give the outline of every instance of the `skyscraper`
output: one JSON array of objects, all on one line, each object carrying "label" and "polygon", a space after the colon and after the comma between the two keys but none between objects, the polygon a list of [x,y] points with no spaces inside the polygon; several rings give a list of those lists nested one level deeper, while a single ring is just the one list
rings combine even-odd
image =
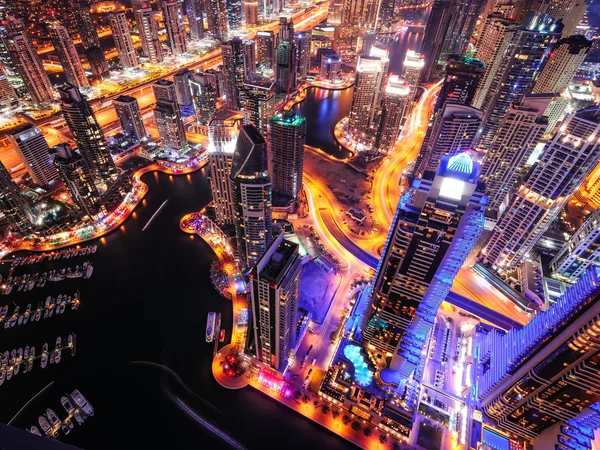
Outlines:
[{"label": "skyscraper", "polygon": [[244,22],[246,26],[258,25],[259,21],[259,13],[258,9],[259,3],[257,0],[243,0],[244,16]]},{"label": "skyscraper", "polygon": [[436,115],[433,124],[428,130],[416,162],[416,173],[419,177],[426,171],[436,171],[443,155],[452,155],[472,149],[473,140],[481,124],[482,116],[481,111],[469,106],[447,102]]},{"label": "skyscraper", "polygon": [[514,269],[532,248],[564,207],[574,192],[592,170],[597,162],[600,152],[600,144],[597,139],[600,135],[600,108],[596,105],[571,114],[563,123],[560,129],[546,145],[539,163],[535,164],[513,196],[480,255],[480,260],[487,266],[501,273]]},{"label": "skyscraper", "polygon": [[279,19],[277,39],[276,42],[276,47],[283,41],[292,41],[294,37],[294,28],[293,21],[287,17],[283,16]]},{"label": "skyscraper", "polygon": [[150,4],[148,0],[132,0],[132,5],[137,28],[142,44],[143,54],[151,63],[156,64],[161,63],[163,59],[162,49],[158,34],[158,25],[156,21]]},{"label": "skyscraper", "polygon": [[244,81],[244,89],[241,100],[241,107],[244,117],[245,124],[253,124],[260,132],[264,137],[269,133],[269,121],[273,116],[275,109],[275,88],[274,81],[269,78],[256,74],[253,74]]},{"label": "skyscraper", "polygon": [[17,90],[14,88],[9,79],[7,73],[0,63],[0,107],[8,108],[17,104],[18,103]]},{"label": "skyscraper", "polygon": [[183,14],[181,4],[178,0],[162,0],[162,8],[165,27],[167,31],[168,41],[173,55],[179,55],[184,53],[187,51],[187,47],[185,33],[185,28],[183,20]]},{"label": "skyscraper", "polygon": [[253,269],[250,276],[250,299],[251,325],[249,331],[246,352],[268,367],[277,371],[282,372],[286,369],[296,343],[296,317],[298,312],[301,266],[301,258],[299,254],[299,245],[284,239],[284,234],[280,233],[278,237],[274,240]]},{"label": "skyscraper", "polygon": [[155,121],[161,141],[161,146],[166,150],[180,152],[187,150],[187,141],[180,109],[175,101],[162,100],[158,100],[154,109],[154,115]]},{"label": "skyscraper", "polygon": [[257,53],[257,65],[261,70],[269,69],[273,69],[275,65],[275,38],[272,31],[257,31],[255,38]]},{"label": "skyscraper", "polygon": [[125,13],[119,12],[110,14],[109,19],[112,34],[119,57],[121,65],[125,68],[130,68],[138,66],[138,58],[134,47]]},{"label": "skyscraper", "polygon": [[297,80],[297,49],[293,41],[283,40],[278,44],[276,56],[277,61],[276,74],[276,85],[278,92],[283,93],[293,92],[296,90]]},{"label": "skyscraper", "polygon": [[412,102],[414,100],[421,76],[422,71],[425,65],[425,60],[423,55],[411,50],[407,50],[403,66],[402,74],[401,78],[408,82],[411,90],[410,96]]},{"label": "skyscraper", "polygon": [[410,112],[411,101],[410,94],[410,88],[407,82],[394,75],[390,75],[383,98],[381,117],[375,143],[375,147],[382,153],[389,153],[393,151],[401,129],[404,125]]},{"label": "skyscraper", "polygon": [[107,78],[110,74],[108,63],[106,60],[103,50],[99,47],[91,47],[85,51],[85,54],[91,69],[93,75],[95,79],[102,79]]},{"label": "skyscraper", "polygon": [[339,55],[333,54],[322,58],[320,68],[319,75],[322,79],[330,81],[337,81],[341,79],[341,68],[342,60]]},{"label": "skyscraper", "polygon": [[193,40],[199,40],[204,38],[204,26],[203,15],[205,6],[203,0],[188,0],[186,3],[186,10],[190,32],[190,38]]},{"label": "skyscraper", "polygon": [[86,170],[99,181],[109,184],[118,178],[118,170],[111,157],[102,129],[97,120],[92,109],[86,99],[82,96],[77,87],[66,84],[58,88],[61,101],[61,111],[77,145],[84,162]]},{"label": "skyscraper", "polygon": [[483,164],[481,180],[485,182],[488,199],[488,211],[493,211],[494,216],[502,212],[510,194],[516,189],[516,183],[526,175],[525,164],[544,135],[548,122],[544,112],[553,97],[549,94],[526,94],[519,102],[512,105],[505,115]]},{"label": "skyscraper", "polygon": [[222,55],[223,59],[223,71],[226,90],[226,96],[228,108],[239,110],[240,106],[239,97],[243,89],[244,78],[246,73],[245,64],[245,47],[242,40],[237,37],[226,43],[221,44]]},{"label": "skyscraper", "polygon": [[237,141],[231,168],[232,194],[234,207],[236,235],[240,265],[247,268],[255,266],[272,242],[272,187],[268,175],[268,164],[267,145],[263,137],[253,125],[244,125],[241,129]]},{"label": "skyscraper", "polygon": [[436,174],[430,172],[422,179],[415,179],[411,188],[400,200],[377,270],[372,287],[371,305],[366,313],[362,332],[366,349],[374,359],[384,363],[387,357],[391,357],[389,364],[380,374],[382,380],[388,385],[394,386],[397,394],[402,395],[421,358],[421,352],[427,336],[433,325],[438,309],[450,290],[454,279],[483,229],[483,209],[485,205],[484,186],[478,183],[479,165],[466,153],[459,153],[453,156],[443,156]]},{"label": "skyscraper", "polygon": [[367,30],[372,30],[376,28],[380,4],[380,0],[345,0],[342,15],[342,24],[350,25],[354,27],[359,33]]},{"label": "skyscraper", "polygon": [[190,81],[191,95],[197,122],[202,125],[208,125],[216,110],[217,94],[217,89],[215,85],[211,83],[209,77],[202,73],[193,73]]},{"label": "skyscraper", "polygon": [[16,236],[22,236],[28,234],[31,230],[32,226],[33,216],[31,209],[25,199],[20,193],[18,186],[13,182],[10,174],[2,162],[0,162],[0,210],[7,220],[11,230]]},{"label": "skyscraper", "polygon": [[310,71],[311,61],[311,33],[296,33],[295,44],[297,48],[297,54],[298,62],[297,73],[299,77],[306,77]]},{"label": "skyscraper", "polygon": [[58,175],[56,170],[49,155],[49,147],[41,131],[35,127],[30,127],[16,132],[10,135],[10,139],[16,151],[25,167],[35,183],[43,187],[47,187],[53,185],[57,179]]},{"label": "skyscraper", "polygon": [[453,6],[452,18],[448,26],[442,51],[442,55],[457,54],[461,55],[467,53],[468,45],[475,29],[476,24],[486,2],[485,0],[466,0],[464,1],[456,1]]},{"label": "skyscraper", "polygon": [[342,19],[344,4],[344,0],[332,0],[329,5],[328,12],[327,22],[332,25],[339,25],[342,23]]},{"label": "skyscraper", "polygon": [[138,142],[140,142],[147,134],[137,99],[133,97],[121,95],[113,101],[114,108],[120,122],[123,133]]},{"label": "skyscraper", "polygon": [[231,169],[238,136],[243,123],[242,115],[237,111],[225,109],[221,109],[212,116],[208,129],[209,142],[208,147],[210,176],[209,176],[212,198],[212,204],[215,214],[215,221],[220,226],[235,224],[234,198],[232,194]]},{"label": "skyscraper", "polygon": [[435,109],[438,110],[448,101],[465,105],[471,105],[473,101],[479,82],[484,72],[485,64],[477,59],[461,55],[449,55],[445,65],[445,76]]},{"label": "skyscraper", "polygon": [[380,57],[366,56],[360,55],[358,59],[355,81],[355,85],[349,117],[348,126],[349,131],[361,141],[366,141],[373,132],[376,115],[378,111],[379,101],[385,74],[385,63]]},{"label": "skyscraper", "polygon": [[583,18],[588,7],[589,2],[585,0],[549,0],[545,1],[540,1],[540,12],[542,12],[552,16],[564,23],[563,36],[572,36],[576,31],[577,27]]},{"label": "skyscraper", "polygon": [[6,43],[8,51],[16,69],[26,88],[33,102],[38,105],[43,105],[53,101],[53,92],[51,84],[35,48],[28,37],[24,34],[18,33],[9,33],[6,39]]},{"label": "skyscraper", "polygon": [[229,32],[227,10],[225,0],[207,0],[207,13],[208,30],[214,39],[221,40],[225,39],[228,32]]},{"label": "skyscraper", "polygon": [[295,202],[302,189],[304,153],[304,145],[306,141],[307,126],[305,118],[296,114],[292,109],[274,116],[270,122],[270,157],[269,166],[273,192],[273,202],[274,206],[288,207],[293,212]]},{"label": "skyscraper", "polygon": [[[591,429],[573,422],[591,412],[597,411],[600,394],[598,387],[600,372],[597,365],[598,351],[595,341],[597,334],[596,330],[600,311],[600,274],[597,266],[589,267],[575,285],[571,287],[546,311],[539,311],[523,329],[513,329],[506,334],[493,330],[478,345],[477,397],[482,409],[503,430],[529,441],[547,430],[549,435],[544,448],[561,448],[559,440],[561,435],[575,435],[582,432],[593,435],[594,425]],[[552,430],[548,428],[559,422],[567,422]],[[573,438],[563,437],[563,442],[578,442]],[[591,442],[589,437],[581,436],[583,442]]]},{"label": "skyscraper", "polygon": [[57,21],[50,26],[50,36],[54,47],[57,53],[60,63],[64,70],[67,82],[76,86],[81,87],[90,86],[84,71],[78,54],[72,40],[66,27],[62,26]]},{"label": "skyscraper", "polygon": [[176,97],[175,83],[172,81],[164,79],[160,79],[152,84],[153,93],[156,101],[163,100],[176,101],[177,95]]},{"label": "skyscraper", "polygon": [[101,47],[99,38],[93,21],[90,12],[90,6],[88,0],[83,0],[70,3],[73,11],[77,28],[81,37],[83,47],[92,72],[96,79],[100,79],[109,76],[109,67]]},{"label": "skyscraper", "polygon": [[440,68],[439,61],[446,34],[449,28],[449,24],[452,16],[452,10],[453,0],[434,0],[426,27],[420,54],[424,55],[425,65],[421,74],[421,81],[428,82],[434,80]]},{"label": "skyscraper", "polygon": [[257,67],[256,58],[256,48],[254,40],[244,40],[245,52],[245,72],[246,76],[248,76],[256,71]]},{"label": "skyscraper", "polygon": [[183,69],[175,74],[173,78],[175,89],[176,101],[179,106],[192,106],[192,101],[190,85],[190,81],[194,72],[187,69]]},{"label": "skyscraper", "polygon": [[238,30],[242,28],[242,0],[226,0],[227,16],[229,28],[230,31]]}]

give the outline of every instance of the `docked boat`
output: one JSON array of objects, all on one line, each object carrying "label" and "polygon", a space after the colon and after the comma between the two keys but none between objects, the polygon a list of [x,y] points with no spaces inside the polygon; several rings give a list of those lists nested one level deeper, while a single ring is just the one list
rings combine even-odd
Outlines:
[{"label": "docked boat", "polygon": [[56,414],[52,409],[48,408],[46,411],[46,416],[48,419],[52,428],[55,428],[59,423],[60,425],[61,421]]},{"label": "docked boat", "polygon": [[28,360],[29,358],[30,347],[28,346],[26,346],[23,353],[23,360]]},{"label": "docked boat", "polygon": [[68,417],[63,423],[63,424],[61,427],[62,432],[66,435],[70,433],[70,432],[74,427],[74,425]]},{"label": "docked boat", "polygon": [[67,396],[62,396],[61,399],[61,403],[63,407],[69,415],[73,415],[73,413],[75,410],[75,408],[72,403]]},{"label": "docked boat", "polygon": [[23,324],[26,324],[28,321],[31,314],[31,304],[28,304],[25,312],[23,315]]},{"label": "docked boat", "polygon": [[215,324],[215,329],[214,333],[215,335],[220,332],[221,324],[221,313],[217,313]]},{"label": "docked boat", "polygon": [[206,342],[213,342],[215,329],[216,313],[214,312],[209,312],[207,317],[206,334]]},{"label": "docked boat", "polygon": [[0,321],[4,320],[6,317],[8,310],[8,305],[3,306],[5,307],[0,308]]},{"label": "docked boat", "polygon": [[42,435],[39,429],[35,426],[31,426],[27,431],[28,431],[32,434],[40,436],[42,436]]},{"label": "docked boat", "polygon": [[11,379],[13,374],[13,370],[14,370],[12,365],[9,365],[7,369],[6,370],[6,379],[7,381]]},{"label": "docked boat", "polygon": [[93,266],[90,264],[89,264],[86,270],[84,277],[85,278],[87,279],[90,278],[93,272]]},{"label": "docked boat", "polygon": [[11,293],[12,291],[13,286],[12,285],[8,285],[5,291],[5,295],[7,295]]},{"label": "docked boat", "polygon": [[94,416],[94,410],[90,403],[86,399],[77,389],[72,392],[70,396],[79,409],[80,409],[88,416]]},{"label": "docked boat", "polygon": [[70,334],[68,336],[68,347],[71,348],[73,347],[73,336],[74,335]]},{"label": "docked boat", "polygon": [[47,365],[48,361],[48,345],[46,342],[43,346],[43,348],[41,358],[41,366],[43,370]]},{"label": "docked boat", "polygon": [[39,424],[42,429],[43,432],[47,435],[51,434],[51,429],[50,424],[47,419],[43,416],[39,416],[38,421]]},{"label": "docked boat", "polygon": [[83,416],[77,411],[79,410],[74,410],[73,415],[73,416],[78,424],[81,425],[85,420]]},{"label": "docked boat", "polygon": [[56,343],[56,345],[54,355],[54,361],[57,365],[59,363],[61,359],[62,349],[61,344],[62,342],[60,337],[58,337]]},{"label": "docked boat", "polygon": [[6,376],[6,369],[2,368],[0,371],[0,386],[4,383]]},{"label": "docked boat", "polygon": [[16,306],[13,314],[10,321],[10,326],[11,328],[15,326],[17,322],[19,315],[19,306]]},{"label": "docked boat", "polygon": [[225,338],[225,330],[223,329],[220,330],[219,342],[224,342]]}]

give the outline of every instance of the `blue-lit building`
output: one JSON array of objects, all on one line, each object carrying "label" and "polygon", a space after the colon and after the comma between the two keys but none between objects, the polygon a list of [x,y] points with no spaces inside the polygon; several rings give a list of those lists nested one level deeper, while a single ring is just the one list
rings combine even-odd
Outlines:
[{"label": "blue-lit building", "polygon": [[241,29],[243,25],[242,6],[242,0],[226,0],[227,15],[229,28],[230,31],[233,31]]},{"label": "blue-lit building", "polygon": [[506,334],[495,331],[490,332],[477,344],[475,354],[479,364],[476,391],[480,408],[491,418],[495,420],[499,428],[527,440],[534,440],[534,448],[581,449],[591,449],[590,437],[600,424],[600,301],[600,267],[592,266],[546,311],[540,312],[522,329],[514,329]]},{"label": "blue-lit building", "polygon": [[437,173],[427,171],[422,178],[415,179],[411,188],[400,200],[375,278],[370,308],[365,315],[362,334],[366,349],[374,361],[385,367],[380,373],[380,379],[388,386],[394,386],[397,393],[404,396],[404,401],[409,404],[415,401],[413,388],[418,380],[422,349],[434,322],[438,309],[450,290],[454,279],[469,253],[473,248],[483,228],[484,222],[483,213],[486,202],[483,185],[478,182],[480,167],[467,152],[442,157]]}]

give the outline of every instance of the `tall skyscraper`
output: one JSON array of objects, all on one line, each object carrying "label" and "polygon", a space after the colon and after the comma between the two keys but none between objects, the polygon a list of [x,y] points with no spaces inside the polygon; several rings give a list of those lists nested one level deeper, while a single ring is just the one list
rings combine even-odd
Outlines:
[{"label": "tall skyscraper", "polygon": [[219,226],[235,224],[234,198],[232,194],[231,169],[238,136],[243,123],[242,115],[237,111],[225,109],[221,109],[212,116],[208,129],[209,142],[207,151],[209,156],[210,182],[212,198],[212,204],[215,214],[215,221]]},{"label": "tall skyscraper", "polygon": [[158,34],[158,25],[154,17],[151,5],[148,0],[132,0],[132,5],[137,28],[142,44],[143,54],[151,63],[156,64],[161,63],[164,59],[160,40]]},{"label": "tall skyscraper", "polygon": [[408,82],[411,90],[411,102],[415,97],[422,71],[425,65],[425,60],[423,55],[411,50],[407,50],[403,66],[402,74],[401,78]]},{"label": "tall skyscraper", "polygon": [[294,37],[294,28],[293,21],[287,17],[283,16],[279,18],[278,31],[276,45],[277,46],[283,41],[292,41]]},{"label": "tall skyscraper", "polygon": [[103,50],[99,47],[89,47],[85,52],[86,57],[90,66],[92,73],[95,79],[102,79],[107,78],[110,74],[108,63],[106,60]]},{"label": "tall skyscraper", "polygon": [[17,98],[24,98],[27,96],[28,92],[13,60],[8,49],[7,37],[8,39],[8,30],[0,24],[0,64],[3,68],[7,78],[10,84],[14,89]]},{"label": "tall skyscraper", "polygon": [[84,213],[91,218],[100,212],[100,198],[94,182],[93,176],[87,171],[85,163],[82,157],[79,153],[74,152],[68,144],[59,144],[52,149],[51,154],[54,164],[69,193],[74,204]]},{"label": "tall skyscraper", "polygon": [[70,3],[73,11],[77,28],[81,37],[83,47],[94,78],[99,79],[106,78],[109,74],[109,68],[103,51],[101,47],[99,38],[93,21],[90,12],[90,6],[88,0],[83,0]]},{"label": "tall skyscraper", "polygon": [[196,117],[196,122],[207,127],[216,110],[217,94],[217,88],[204,73],[193,73],[190,82],[192,100]]},{"label": "tall skyscraper", "polygon": [[246,26],[251,26],[259,24],[259,13],[258,9],[259,3],[257,0],[243,0],[244,16],[244,22]]},{"label": "tall skyscraper", "polygon": [[365,141],[369,139],[374,130],[376,115],[378,111],[379,101],[385,74],[385,63],[380,57],[366,56],[361,55],[358,59],[355,81],[355,85],[349,117],[348,126],[349,131],[361,141]]},{"label": "tall skyscraper", "polygon": [[214,39],[221,40],[225,39],[229,31],[226,5],[225,0],[207,0],[207,13],[208,30]]},{"label": "tall skyscraper", "polygon": [[511,105],[502,122],[487,154],[483,166],[481,179],[485,182],[488,199],[487,209],[497,215],[502,212],[510,194],[516,189],[516,185],[526,174],[525,164],[544,135],[548,122],[544,112],[553,97],[548,94],[526,94],[519,102]]},{"label": "tall skyscraper", "polygon": [[245,124],[253,124],[260,132],[263,136],[267,136],[269,131],[269,120],[273,117],[275,110],[275,86],[274,81],[269,78],[256,74],[253,74],[244,81],[244,89],[241,100],[241,107],[244,117]]},{"label": "tall skyscraper", "polygon": [[[367,350],[375,360],[385,362],[387,357],[392,357],[389,366],[380,373],[381,379],[388,385],[394,386],[397,395],[404,395],[406,385],[411,392],[409,380],[416,375],[415,370],[420,360],[424,343],[432,327],[438,310],[449,291],[454,279],[483,229],[483,211],[485,204],[484,186],[478,183],[479,165],[466,153],[460,153],[453,156],[443,156],[436,174],[430,172],[423,179],[415,179],[411,188],[400,200],[377,270],[372,287],[371,305],[366,313],[362,333]],[[409,403],[410,395],[404,398]]]},{"label": "tall skyscraper", "polygon": [[333,81],[337,81],[341,79],[341,71],[342,59],[339,55],[333,54],[322,58],[320,67],[319,76],[324,80]]},{"label": "tall skyscraper", "polygon": [[190,38],[193,40],[199,40],[204,38],[204,22],[203,15],[205,6],[203,0],[188,0],[186,3],[186,10],[190,32]]},{"label": "tall skyscraper", "polygon": [[57,21],[50,26],[50,36],[54,47],[58,56],[60,63],[64,70],[67,82],[76,86],[81,87],[89,86],[89,82],[81,64],[81,61],[72,40],[66,27],[62,26]]},{"label": "tall skyscraper", "polygon": [[123,133],[138,142],[140,142],[147,134],[137,99],[133,97],[121,95],[113,101],[114,108],[120,122]]},{"label": "tall skyscraper", "polygon": [[33,127],[29,127],[25,129],[15,132],[10,135],[10,139],[16,151],[25,167],[35,183],[43,187],[53,186],[58,177],[57,172],[49,155],[49,147],[40,129]]},{"label": "tall skyscraper", "polygon": [[272,69],[275,67],[275,38],[272,31],[257,31],[255,38],[257,54],[257,65],[261,70]]},{"label": "tall skyscraper", "polygon": [[298,312],[301,266],[301,258],[299,254],[299,245],[284,239],[284,234],[280,233],[278,237],[274,240],[253,269],[250,276],[250,300],[251,324],[248,334],[246,353],[251,355],[269,368],[282,372],[286,369],[296,342],[296,317]]},{"label": "tall skyscraper", "polygon": [[375,147],[382,153],[389,153],[393,151],[401,129],[404,125],[409,115],[412,100],[410,96],[410,88],[407,82],[392,74],[389,78],[384,94],[382,106],[381,117],[375,143]]},{"label": "tall skyscraper", "polygon": [[17,105],[18,101],[17,90],[14,88],[9,79],[6,71],[0,62],[0,107],[7,108]]},{"label": "tall skyscraper", "polygon": [[478,109],[469,106],[447,102],[436,115],[432,126],[428,130],[416,162],[416,173],[419,177],[426,171],[436,171],[443,155],[452,155],[472,149],[472,144],[481,124],[482,114]]},{"label": "tall skyscraper", "polygon": [[137,55],[131,36],[127,19],[124,12],[110,13],[109,21],[113,37],[121,65],[125,68],[137,67],[138,63]]},{"label": "tall skyscraper", "polygon": [[485,64],[477,59],[461,55],[449,55],[445,65],[445,76],[435,109],[438,110],[448,101],[465,105],[471,105],[473,101],[479,82],[484,72]]},{"label": "tall skyscraper", "polygon": [[6,43],[8,51],[16,69],[26,88],[33,102],[38,105],[44,105],[53,101],[53,92],[51,84],[35,48],[30,40],[25,34],[17,33],[9,33],[6,39]]},{"label": "tall skyscraper", "polygon": [[245,47],[242,40],[238,38],[234,38],[230,42],[221,44],[223,60],[223,71],[226,90],[226,96],[228,108],[239,110],[240,106],[239,98],[243,88],[244,78],[246,73],[245,64]]},{"label": "tall skyscraper", "polygon": [[13,181],[10,174],[2,162],[0,162],[0,210],[7,220],[13,234],[17,236],[22,236],[27,234],[32,230],[33,216],[31,209],[23,196],[21,195],[18,187]]},{"label": "tall skyscraper", "polygon": [[339,25],[342,23],[342,19],[344,4],[344,0],[332,0],[329,5],[328,12],[327,22],[332,25]]},{"label": "tall skyscraper", "polygon": [[376,29],[380,3],[380,0],[344,0],[344,5],[342,13],[342,24],[351,25],[359,32]]},{"label": "tall skyscraper", "polygon": [[293,42],[293,41],[284,40],[278,44],[276,57],[277,61],[276,74],[276,86],[278,91],[281,93],[295,92],[297,83],[296,79],[297,71],[297,49]]},{"label": "tall skyscraper", "polygon": [[452,15],[452,8],[453,0],[434,0],[426,27],[420,54],[424,55],[425,65],[421,74],[421,81],[426,82],[433,81],[439,71],[439,61],[445,38]]},{"label": "tall skyscraper", "polygon": [[[600,312],[600,274],[597,266],[589,268],[547,311],[539,311],[523,329],[513,329],[506,334],[493,330],[478,345],[477,397],[483,411],[496,422],[499,428],[528,441],[538,436],[546,429],[548,433],[544,448],[561,448],[558,438],[562,434],[585,433],[592,436],[596,426],[585,428],[585,422],[578,424],[572,422],[598,409],[600,371],[596,362],[598,358],[598,349],[595,343],[597,323]],[[560,422],[567,422],[554,430],[548,428]],[[577,441],[567,436],[567,440],[562,441],[569,444]],[[583,443],[591,441],[589,437],[581,436]],[[583,449],[587,446],[576,444]]]},{"label": "tall skyscraper", "polygon": [[165,150],[179,152],[187,150],[188,145],[180,109],[175,101],[161,100],[157,100],[154,115],[155,121],[161,141],[161,145]]},{"label": "tall skyscraper", "polygon": [[240,264],[246,268],[254,267],[272,242],[272,187],[268,175],[268,158],[266,141],[253,125],[244,125],[241,129],[237,141],[231,168],[232,194],[234,205],[236,234]]},{"label": "tall skyscraper", "polygon": [[568,0],[564,1],[560,0],[547,0],[543,1],[540,1],[540,12],[542,12],[552,16],[564,23],[563,36],[572,36],[576,31],[577,27],[583,18],[590,2],[583,0]]},{"label": "tall skyscraper", "polygon": [[467,53],[468,45],[475,29],[479,17],[486,2],[485,0],[466,0],[464,1],[456,1],[453,6],[452,19],[449,24],[442,50],[442,55],[457,54],[461,55]]},{"label": "tall skyscraper", "polygon": [[152,86],[154,96],[156,101],[163,100],[172,101],[176,101],[177,97],[176,94],[175,83],[172,81],[164,79],[158,79]]},{"label": "tall skyscraper", "polygon": [[190,81],[194,73],[188,69],[183,69],[175,74],[173,78],[175,89],[176,101],[179,106],[191,106],[192,104],[191,90],[190,85]]},{"label": "tall skyscraper", "polygon": [[270,157],[269,166],[273,192],[273,202],[274,206],[288,207],[293,212],[295,202],[302,189],[304,153],[307,129],[306,118],[298,115],[292,110],[278,114],[270,120]]},{"label": "tall skyscraper", "polygon": [[578,111],[567,118],[560,129],[546,145],[540,160],[531,170],[512,198],[480,255],[480,260],[487,266],[501,273],[514,269],[537,242],[566,204],[574,192],[592,170],[597,162],[600,152],[600,144],[597,139],[600,135],[600,107],[594,106]]},{"label": "tall skyscraper", "polygon": [[254,40],[244,40],[245,52],[245,72],[246,76],[248,76],[256,71],[257,67],[256,58],[256,48]]},{"label": "tall skyscraper", "polygon": [[295,44],[297,48],[297,54],[298,62],[297,73],[299,77],[306,77],[310,71],[311,61],[311,33],[296,33]]},{"label": "tall skyscraper", "polygon": [[185,32],[185,28],[183,20],[183,15],[181,3],[177,0],[162,0],[162,8],[165,27],[167,31],[168,41],[173,55],[179,55],[185,53],[187,50],[187,46]]},{"label": "tall skyscraper", "polygon": [[229,28],[230,31],[238,30],[242,28],[243,21],[242,20],[242,0],[226,0],[227,16]]},{"label": "tall skyscraper", "polygon": [[82,96],[77,87],[66,84],[58,88],[61,101],[61,111],[77,145],[86,167],[92,176],[106,184],[113,182],[118,176],[118,170],[111,157],[102,129],[97,120],[92,109],[86,99]]}]

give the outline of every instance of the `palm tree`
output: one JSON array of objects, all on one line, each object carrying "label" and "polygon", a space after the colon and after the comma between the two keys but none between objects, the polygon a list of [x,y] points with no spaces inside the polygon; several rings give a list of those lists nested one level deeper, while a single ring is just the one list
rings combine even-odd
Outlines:
[{"label": "palm tree", "polygon": [[379,441],[383,444],[385,444],[387,442],[388,438],[386,434],[382,433],[379,436]]},{"label": "palm tree", "polygon": [[328,405],[323,405],[321,409],[321,410],[323,414],[327,414],[328,413],[330,409]]},{"label": "palm tree", "polygon": [[345,414],[344,414],[342,418],[342,422],[346,425],[351,421],[351,419],[349,415]]},{"label": "palm tree", "polygon": [[365,426],[365,428],[363,430],[364,435],[368,437],[369,436],[372,434],[372,430],[369,426]]},{"label": "palm tree", "polygon": [[361,429],[360,423],[358,421],[354,421],[351,426],[353,430],[357,431]]}]

